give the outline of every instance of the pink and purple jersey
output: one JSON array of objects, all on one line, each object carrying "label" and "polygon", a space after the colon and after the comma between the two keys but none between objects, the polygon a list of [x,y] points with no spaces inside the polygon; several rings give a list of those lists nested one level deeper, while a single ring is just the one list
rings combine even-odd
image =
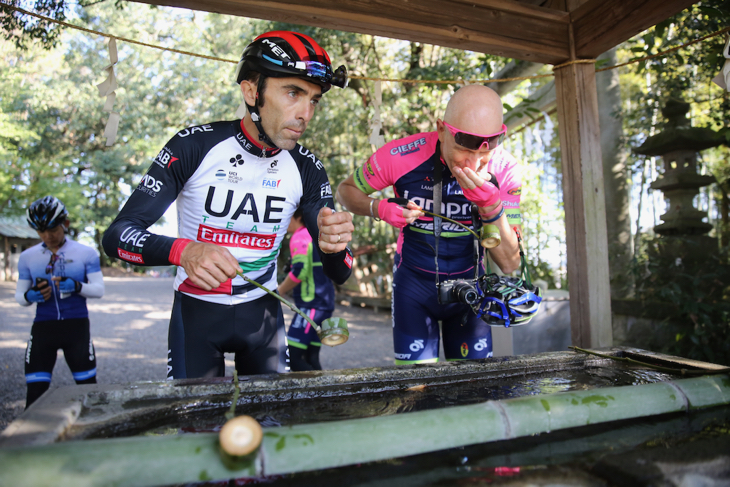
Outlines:
[{"label": "pink and purple jersey", "polygon": [[[390,142],[374,153],[365,165],[354,171],[354,182],[367,195],[392,185],[397,197],[407,198],[428,211],[438,213],[472,228],[471,203],[463,195],[462,189],[441,158],[437,131],[417,134]],[[435,273],[433,253],[434,243],[433,218],[425,216],[406,226],[401,231],[398,239],[396,265],[404,264],[410,268],[430,273]],[[443,220],[439,251],[439,272],[448,275],[462,273],[474,268],[474,245],[472,235],[459,226]],[[493,153],[486,169],[494,175],[499,183],[500,194],[510,226],[521,225],[520,201],[521,181],[517,173],[517,161],[500,146]],[[442,201],[440,211],[433,211],[433,187],[434,167],[436,163],[443,164],[442,177]]]},{"label": "pink and purple jersey", "polygon": [[314,248],[311,237],[306,227],[302,226],[292,234],[290,241],[290,250],[292,261],[292,266],[289,276],[296,282],[300,284],[293,289],[293,295],[296,306],[302,308],[334,311],[334,286],[330,279],[324,274],[319,254]]}]

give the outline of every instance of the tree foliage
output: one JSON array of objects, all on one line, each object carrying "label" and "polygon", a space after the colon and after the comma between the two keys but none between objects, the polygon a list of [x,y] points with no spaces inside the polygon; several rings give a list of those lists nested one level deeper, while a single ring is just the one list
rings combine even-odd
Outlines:
[{"label": "tree foliage", "polygon": [[726,365],[730,365],[730,266],[724,263],[726,256],[707,252],[706,246],[691,238],[674,237],[670,239],[643,238],[633,269],[636,275],[637,297],[642,300],[660,303],[671,310],[672,317],[661,324],[673,339],[667,341],[659,351],[679,356]]},{"label": "tree foliage", "polygon": [[[0,69],[2,84],[2,178],[10,183],[1,189],[2,213],[18,213],[31,201],[45,194],[54,193],[65,200],[77,222],[75,232],[87,232],[96,242],[164,143],[180,128],[221,119],[231,119],[242,98],[232,78],[235,65],[142,47],[118,40],[119,62],[114,68],[119,84],[114,110],[122,114],[116,145],[107,148],[102,133],[108,115],[100,109],[104,103],[94,86],[105,78],[104,68],[108,63],[107,38],[69,29],[56,34],[57,47],[47,51],[48,43],[2,44],[2,53],[6,61]],[[237,61],[244,46],[259,32],[275,29],[293,29],[313,36],[329,51],[335,64],[346,64],[351,74],[415,79],[474,78],[491,71],[498,60],[463,51],[315,28],[127,3],[115,5],[108,2],[76,8],[74,22],[93,30],[150,43]],[[368,139],[373,111],[373,81],[354,80],[346,90],[333,89],[325,97],[301,142],[325,162],[334,188],[374,151]],[[455,86],[440,84],[384,84],[381,120],[386,141],[423,130],[432,130]],[[383,246],[394,240],[395,232],[388,226],[358,216],[355,245]]]},{"label": "tree foliage", "polygon": [[[656,238],[649,232],[637,239],[634,266],[637,282],[637,298],[674,305],[675,316],[665,324],[675,339],[665,346],[664,352],[712,362],[730,364],[730,311],[728,307],[730,271],[727,265],[728,231],[727,199],[730,179],[730,152],[726,146],[702,151],[699,162],[700,170],[716,177],[718,184],[707,191],[704,210],[710,208],[709,220],[716,225],[710,236],[719,237],[722,249],[702,248],[691,238]],[[725,60],[721,55],[727,36],[718,36],[683,48],[665,56],[647,59],[622,76],[625,127],[630,147],[637,147],[648,137],[663,129],[666,122],[660,114],[669,97],[682,99],[690,103],[692,125],[709,128],[722,133],[730,143],[730,95],[709,81],[721,71]],[[626,43],[625,57],[650,56],[718,31],[730,24],[730,3],[720,0],[708,0],[696,4]],[[656,161],[633,154],[633,169],[640,176],[648,163],[656,173]],[[677,251],[667,251],[672,245],[676,246]]]},{"label": "tree foliage", "polygon": [[[2,54],[6,61],[0,69],[0,129],[1,180],[9,183],[0,187],[0,212],[16,213],[36,197],[52,192],[69,200],[79,223],[77,231],[85,231],[97,240],[158,151],[178,129],[219,119],[231,119],[242,97],[232,80],[234,65],[118,42],[120,62],[115,69],[120,84],[115,108],[122,116],[117,143],[109,149],[101,135],[107,116],[94,86],[105,77],[102,68],[108,64],[107,39],[67,29],[56,36],[57,47],[48,52],[41,49],[49,43],[24,43],[21,51],[13,41],[2,44]],[[293,29],[312,35],[329,51],[335,64],[346,64],[351,74],[425,80],[488,78],[509,60],[459,50],[315,28],[128,3],[105,2],[76,8],[73,21],[93,30],[236,61],[246,43],[258,33],[272,29]],[[334,187],[366,160],[375,148],[368,142],[373,111],[374,82],[354,79],[346,90],[333,89],[325,97],[301,142],[325,161]],[[532,154],[522,135],[512,139],[510,150],[517,150],[526,172],[523,205],[528,256],[540,275],[557,285],[559,279],[551,278],[546,249],[563,238],[557,223],[562,217],[558,140],[549,141],[540,154]],[[381,115],[385,140],[432,129],[457,85],[429,83],[384,83]],[[628,46],[650,53],[712,29],[714,24],[705,22],[693,9],[682,17],[651,30]],[[627,124],[634,142],[647,134],[661,97],[632,82],[634,104]],[[355,246],[383,247],[394,240],[396,232],[386,224],[373,222],[370,218],[356,217]],[[662,80],[670,61],[647,61],[633,80],[648,74]],[[686,24],[696,30],[686,34],[675,27],[693,15],[698,18]],[[716,69],[719,60],[706,55],[707,70]],[[714,4],[703,2],[705,8],[728,9],[716,0]],[[685,64],[683,70],[694,59],[683,53]],[[557,201],[555,208],[547,208],[544,201]],[[60,12],[64,3],[51,3]],[[667,77],[681,82],[681,75]]]},{"label": "tree foliage", "polygon": [[[13,41],[17,48],[24,50],[28,48],[30,44],[38,41],[44,48],[48,49],[56,46],[59,36],[63,29],[59,24],[28,15],[7,6],[20,7],[27,5],[19,0],[10,0],[0,3],[0,26],[4,32],[5,39]],[[64,0],[36,0],[33,4],[33,11],[53,20],[66,21],[66,12],[69,6]]]},{"label": "tree foliage", "polygon": [[[680,98],[690,103],[692,125],[709,128],[724,134],[726,142],[730,145],[730,94],[709,81],[721,71],[725,59],[721,53],[728,34],[708,39],[702,42],[683,47],[666,56],[654,57],[638,63],[630,72],[622,75],[622,95],[625,105],[625,130],[630,147],[636,148],[650,135],[662,129],[666,122],[661,115],[661,109],[670,97]],[[651,56],[710,34],[730,25],[730,3],[722,0],[706,0],[696,4],[625,43],[624,58]],[[730,176],[730,152],[727,147],[705,150],[701,155],[700,164],[703,170],[715,176],[719,184],[711,196],[717,203],[715,207],[721,207],[722,193],[728,193]],[[632,159],[635,172],[640,174],[647,162],[644,157],[633,155]],[[724,215],[709,215],[717,224],[720,232],[719,219],[727,219],[726,210]],[[722,244],[728,245],[727,235]]]}]

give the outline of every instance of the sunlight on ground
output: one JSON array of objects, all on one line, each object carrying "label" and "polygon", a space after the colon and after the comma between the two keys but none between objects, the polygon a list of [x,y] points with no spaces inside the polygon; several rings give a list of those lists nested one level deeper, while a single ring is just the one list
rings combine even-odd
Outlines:
[{"label": "sunlight on ground", "polygon": [[167,311],[155,311],[144,314],[144,318],[151,320],[163,320],[167,321],[169,320],[171,315],[171,311],[169,310],[165,310]]},{"label": "sunlight on ground", "polygon": [[125,344],[127,340],[120,338],[112,338],[96,337],[92,337],[92,339],[96,348],[110,349],[114,349],[121,348]]},{"label": "sunlight on ground", "polygon": [[[151,357],[147,355],[136,353],[132,353],[122,350],[106,350],[97,348],[96,350],[97,362],[114,359],[115,360],[131,360],[140,363],[148,364],[157,367],[163,367],[167,362],[167,357]],[[59,355],[58,359],[63,359],[62,355]]]},{"label": "sunlight on ground", "polygon": [[142,330],[150,327],[155,325],[157,321],[150,320],[136,319],[127,324],[123,327],[126,329],[137,330]]},{"label": "sunlight on ground", "polygon": [[[147,304],[141,304],[137,302],[133,302],[121,303],[113,302],[110,304],[108,300],[98,303],[87,301],[87,307],[90,312],[99,312],[117,314],[129,312],[140,313],[140,312],[159,313],[164,313],[160,310],[160,306],[156,306]],[[169,318],[169,311],[167,311],[167,318]],[[170,308],[166,304],[165,307]]]}]

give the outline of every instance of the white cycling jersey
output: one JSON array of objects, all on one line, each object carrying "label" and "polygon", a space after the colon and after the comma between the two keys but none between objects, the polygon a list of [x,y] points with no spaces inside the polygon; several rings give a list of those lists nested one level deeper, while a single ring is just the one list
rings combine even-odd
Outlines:
[{"label": "white cycling jersey", "polygon": [[[192,127],[178,132],[160,152],[116,219],[104,235],[104,247],[107,254],[138,265],[154,265],[179,264],[174,289],[205,301],[228,305],[249,302],[266,293],[238,276],[212,291],[205,291],[192,283],[179,263],[180,254],[187,240],[210,243],[226,247],[238,261],[245,275],[270,289],[277,288],[277,257],[292,215],[299,205],[303,208],[304,223],[316,242],[318,234],[316,218],[322,206],[334,207],[331,187],[322,162],[300,144],[290,151],[263,150],[246,135],[241,120],[236,120]],[[350,274],[351,256],[348,250],[337,254],[323,255],[323,263],[331,278],[337,282],[344,282]],[[146,229],[156,222],[176,199],[179,239],[152,234]]]}]

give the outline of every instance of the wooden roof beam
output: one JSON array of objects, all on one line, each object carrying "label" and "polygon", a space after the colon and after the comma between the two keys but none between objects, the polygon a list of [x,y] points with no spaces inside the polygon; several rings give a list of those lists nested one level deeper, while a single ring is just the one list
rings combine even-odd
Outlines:
[{"label": "wooden roof beam", "polygon": [[589,0],[570,13],[575,43],[576,55],[578,59],[587,59],[594,58],[623,42],[694,4],[697,0],[639,0],[606,2],[606,0]]},{"label": "wooden roof beam", "polygon": [[336,0],[206,0],[144,0],[143,3],[171,6],[320,27],[414,41],[542,63],[556,63],[569,58],[568,44],[569,14],[508,0],[421,0],[414,2],[403,0],[364,0],[358,1]]}]

